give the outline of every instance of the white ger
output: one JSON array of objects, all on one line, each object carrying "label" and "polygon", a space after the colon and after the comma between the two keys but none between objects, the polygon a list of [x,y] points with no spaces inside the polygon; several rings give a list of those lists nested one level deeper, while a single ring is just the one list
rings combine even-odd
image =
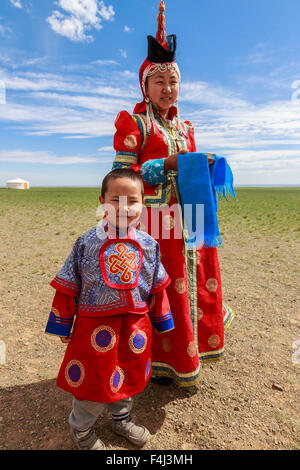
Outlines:
[{"label": "white ger", "polygon": [[24,180],[20,178],[15,178],[6,182],[6,188],[11,189],[20,189],[25,190],[29,189],[29,182]]}]

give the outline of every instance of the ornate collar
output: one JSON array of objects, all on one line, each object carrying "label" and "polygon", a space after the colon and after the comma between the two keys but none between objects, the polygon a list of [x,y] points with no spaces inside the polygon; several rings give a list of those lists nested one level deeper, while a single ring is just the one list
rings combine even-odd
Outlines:
[{"label": "ornate collar", "polygon": [[136,238],[136,234],[135,227],[131,226],[127,228],[127,231],[123,232],[122,232],[116,227],[111,224],[108,220],[104,218],[96,228],[96,231],[98,238],[103,240],[110,239],[128,239],[135,240]]}]

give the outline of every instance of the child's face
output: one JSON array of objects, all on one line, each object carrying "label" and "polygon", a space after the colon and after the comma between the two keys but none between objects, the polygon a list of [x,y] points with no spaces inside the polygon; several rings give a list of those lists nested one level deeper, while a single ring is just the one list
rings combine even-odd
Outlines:
[{"label": "child's face", "polygon": [[129,178],[116,178],[108,181],[107,190],[104,197],[100,196],[99,199],[102,204],[108,220],[111,223],[116,227],[121,229],[125,229],[135,222],[137,222],[141,214],[143,206],[143,200],[141,186],[139,181],[132,180]]}]

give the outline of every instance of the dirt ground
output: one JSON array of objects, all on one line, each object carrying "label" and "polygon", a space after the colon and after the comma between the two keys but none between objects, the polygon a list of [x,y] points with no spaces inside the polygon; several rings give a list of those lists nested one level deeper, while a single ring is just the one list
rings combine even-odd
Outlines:
[{"label": "dirt ground", "polygon": [[[220,450],[226,449],[235,450],[294,450],[300,448],[299,425],[299,357],[296,341],[300,340],[299,323],[299,264],[294,254],[300,249],[288,240],[257,238],[251,233],[245,241],[237,233],[225,235],[219,254],[222,274],[224,299],[237,315],[226,333],[226,354],[222,361],[204,366],[202,380],[194,388],[162,387],[152,383],[136,398],[132,416],[150,429],[151,437],[143,449]],[[59,268],[75,238],[72,232],[66,239],[66,231],[57,229],[53,220],[41,232],[38,222],[29,230],[24,219],[16,229],[16,215],[7,219],[0,251],[2,262],[0,266],[1,282],[0,339],[6,343],[6,364],[0,365],[0,449],[23,449],[44,450],[75,449],[68,435],[68,416],[71,404],[71,396],[56,387],[55,380],[65,347],[57,338],[43,334],[52,300],[53,292],[48,283]],[[105,415],[96,425],[97,432],[109,450],[127,450],[135,447],[111,432],[109,415]],[[85,230],[77,226],[79,234]]]}]

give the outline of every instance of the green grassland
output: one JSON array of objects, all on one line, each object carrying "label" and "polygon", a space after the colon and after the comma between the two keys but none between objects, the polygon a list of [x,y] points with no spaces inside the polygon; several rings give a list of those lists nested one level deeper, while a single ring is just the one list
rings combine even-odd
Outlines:
[{"label": "green grassland", "polygon": [[[300,188],[236,188],[236,198],[229,198],[227,203],[223,198],[219,200],[218,209],[219,226],[221,234],[235,232],[246,232],[264,236],[280,235],[285,238],[299,238],[300,232]],[[84,230],[95,224],[97,220],[96,210],[98,206],[99,188],[32,188],[28,191],[0,189],[0,217],[13,221],[18,225],[25,223],[35,227],[40,224],[41,228],[50,224],[60,224],[60,229],[72,227],[77,234],[79,226]],[[14,220],[16,216],[18,220]]]},{"label": "green grassland", "polygon": [[293,238],[295,237],[299,238],[300,232],[300,188],[238,188],[236,191],[236,199],[230,199],[228,203],[223,199],[219,205],[219,218],[220,230],[229,233],[233,230],[238,231],[270,236],[275,235],[280,235],[285,238],[289,237]]}]

